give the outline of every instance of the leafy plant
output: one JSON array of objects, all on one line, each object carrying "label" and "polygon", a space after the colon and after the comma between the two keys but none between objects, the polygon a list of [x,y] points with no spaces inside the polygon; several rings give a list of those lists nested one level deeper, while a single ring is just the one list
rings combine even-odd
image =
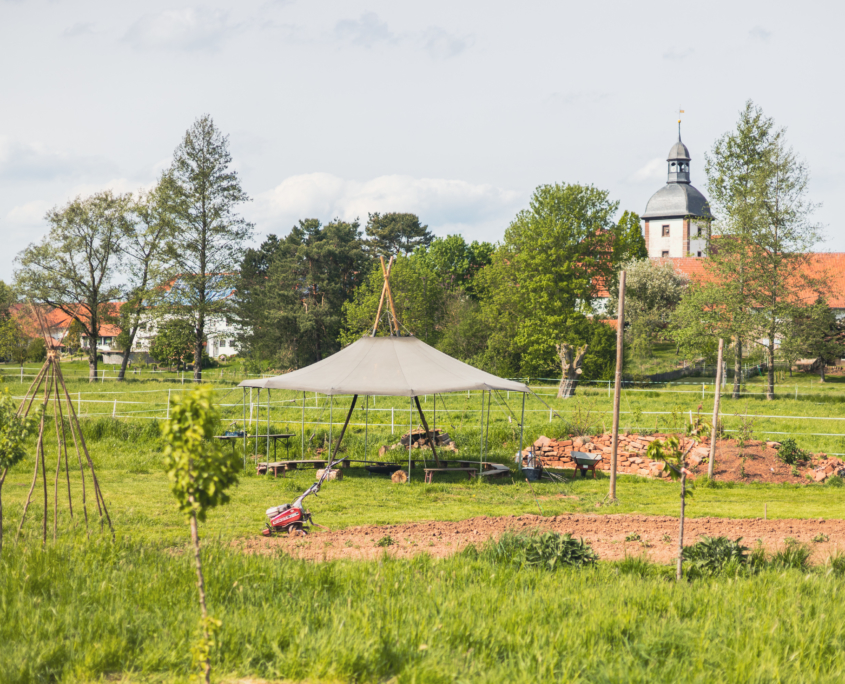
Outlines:
[{"label": "leafy plant", "polygon": [[8,470],[21,461],[25,455],[24,443],[29,434],[33,431],[37,418],[18,416],[14,400],[6,390],[0,397],[0,552],[2,552],[3,535],[2,500],[2,486],[5,480]]},{"label": "leafy plant", "polygon": [[699,542],[688,547],[684,551],[684,557],[698,570],[707,574],[713,574],[721,572],[728,566],[732,564],[736,566],[744,565],[748,559],[747,554],[748,548],[740,543],[742,538],[731,540],[725,536],[711,537],[704,535]]},{"label": "leafy plant", "polygon": [[799,448],[796,442],[793,438],[787,438],[782,440],[780,448],[777,451],[777,455],[780,460],[789,465],[794,465],[800,461],[807,461],[810,457],[809,452]]},{"label": "leafy plant", "polygon": [[390,535],[386,535],[379,540],[374,544],[378,547],[388,547],[396,544],[395,539],[394,541]]},{"label": "leafy plant", "polygon": [[815,543],[823,543],[829,541],[829,535],[822,533],[818,533],[820,534],[815,535],[812,540]]},{"label": "leafy plant", "polygon": [[754,420],[748,416],[747,407],[745,414],[737,415],[739,419],[739,424],[737,431],[736,443],[741,453],[747,447],[749,442],[753,439],[754,433],[753,427],[754,425]]},{"label": "leafy plant", "polygon": [[809,548],[793,539],[787,539],[783,548],[777,551],[773,554],[770,562],[773,567],[784,569],[789,569],[806,570],[811,552]]},{"label": "leafy plant", "polygon": [[208,509],[227,503],[230,498],[226,490],[237,481],[238,460],[235,455],[221,449],[213,438],[217,431],[220,417],[212,405],[213,393],[211,387],[200,387],[173,398],[170,404],[170,417],[162,423],[162,435],[165,442],[164,461],[171,488],[180,509],[188,518],[194,550],[201,615],[200,628],[201,638],[192,649],[195,664],[201,668],[204,681],[208,684],[210,680],[210,654],[214,641],[214,635],[222,624],[207,614],[204,579],[202,569],[198,521],[205,521]]},{"label": "leafy plant", "polygon": [[832,573],[838,577],[845,575],[845,553],[837,550],[831,553],[826,562],[826,565],[828,569],[828,573]]},{"label": "leafy plant", "polygon": [[648,560],[643,556],[634,556],[626,554],[623,560],[617,564],[618,571],[622,574],[644,577],[650,574],[652,567]]},{"label": "leafy plant", "polygon": [[630,534],[626,535],[625,540],[627,542],[640,541],[641,539],[640,535],[637,533],[628,533]]},{"label": "leafy plant", "polygon": [[506,532],[498,540],[489,542],[480,555],[495,562],[515,564],[521,567],[539,567],[550,571],[565,566],[580,566],[592,564],[599,559],[597,555],[583,539],[576,540],[569,534],[561,534],[554,532],[549,532],[530,534],[521,534]]}]

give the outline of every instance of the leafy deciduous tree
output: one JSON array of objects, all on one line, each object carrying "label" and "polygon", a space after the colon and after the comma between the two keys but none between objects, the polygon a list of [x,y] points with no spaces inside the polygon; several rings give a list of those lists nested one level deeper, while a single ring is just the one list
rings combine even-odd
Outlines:
[{"label": "leafy deciduous tree", "polygon": [[194,356],[194,347],[195,339],[193,326],[191,322],[181,318],[173,318],[162,322],[159,326],[150,348],[150,354],[160,363],[165,363],[171,366],[181,365]]},{"label": "leafy deciduous tree", "polygon": [[24,443],[36,424],[36,416],[18,416],[17,408],[11,396],[6,392],[0,395],[0,552],[2,552],[3,536],[3,522],[2,489],[8,470],[22,460],[25,455]]},{"label": "leafy deciduous tree", "polygon": [[388,257],[398,255],[402,253],[407,256],[420,246],[427,247],[435,238],[426,225],[422,225],[419,219],[415,214],[407,213],[373,213],[368,215],[368,221],[365,228],[366,233],[369,238],[368,243],[373,252],[377,255]]}]

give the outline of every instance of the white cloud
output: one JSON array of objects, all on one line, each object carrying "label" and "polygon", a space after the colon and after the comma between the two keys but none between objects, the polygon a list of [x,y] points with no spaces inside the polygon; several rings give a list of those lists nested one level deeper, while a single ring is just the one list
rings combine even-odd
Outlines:
[{"label": "white cloud", "polygon": [[338,38],[349,41],[354,44],[369,48],[380,42],[392,43],[397,41],[397,37],[389,28],[387,24],[379,19],[378,15],[372,12],[366,12],[356,20],[340,20],[335,27],[335,33]]},{"label": "white cloud", "polygon": [[688,57],[693,54],[694,50],[690,48],[683,50],[678,50],[674,48],[671,48],[663,54],[663,59],[670,61],[683,61]]},{"label": "white cloud", "polygon": [[284,234],[301,218],[318,218],[325,222],[335,218],[346,220],[360,219],[363,225],[371,212],[414,212],[437,233],[464,232],[475,239],[498,240],[526,196],[521,193],[485,184],[474,184],[460,180],[421,178],[397,175],[383,176],[365,181],[348,180],[328,173],[312,173],[290,177],[271,190],[257,196],[252,210],[260,231]]},{"label": "white cloud", "polygon": [[62,36],[70,38],[94,34],[95,32],[94,28],[95,24],[92,22],[78,22],[66,28],[62,33]]},{"label": "white cloud", "polygon": [[44,224],[44,216],[51,206],[48,202],[41,200],[36,200],[15,207],[6,215],[6,222],[19,227],[25,227],[38,226]]},{"label": "white cloud", "polygon": [[440,59],[445,59],[457,56],[468,49],[472,44],[475,39],[471,36],[460,36],[435,26],[427,29],[423,34],[423,44],[425,48],[433,58]]},{"label": "white cloud", "polygon": [[648,182],[666,179],[667,169],[666,161],[661,158],[654,158],[648,162],[628,178],[629,182]]},{"label": "white cloud", "polygon": [[40,143],[26,143],[4,136],[0,136],[0,179],[7,181],[44,181],[73,176],[81,176],[98,172],[110,172],[114,166],[106,160],[94,157],[88,157],[51,149]]},{"label": "white cloud", "polygon": [[128,30],[123,39],[137,49],[163,49],[192,51],[199,50],[215,51],[221,48],[225,40],[241,29],[240,25],[230,23],[228,13],[217,9],[205,7],[197,7],[177,10],[169,10],[156,14],[147,14],[138,19]]},{"label": "white cloud", "polygon": [[610,97],[609,93],[593,90],[583,90],[564,93],[559,92],[555,92],[546,98],[546,104],[551,106],[582,107],[580,108],[595,106]]}]

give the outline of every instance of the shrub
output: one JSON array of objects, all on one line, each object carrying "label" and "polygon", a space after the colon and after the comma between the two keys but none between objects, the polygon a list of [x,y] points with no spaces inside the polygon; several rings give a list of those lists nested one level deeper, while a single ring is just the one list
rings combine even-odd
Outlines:
[{"label": "shrub", "polygon": [[706,574],[715,574],[723,571],[729,566],[740,566],[746,564],[748,559],[747,554],[748,548],[740,543],[742,538],[731,540],[725,536],[711,537],[704,535],[698,543],[685,548],[684,553],[684,558],[700,571]]},{"label": "shrub", "polygon": [[826,564],[829,574],[833,574],[839,577],[845,575],[845,554],[837,550],[828,557]]},{"label": "shrub", "polygon": [[527,534],[519,534],[507,532],[497,540],[488,542],[483,551],[479,554],[480,558],[499,563],[506,563],[529,567],[540,567],[551,571],[564,566],[580,566],[592,564],[599,559],[597,555],[583,539],[576,540],[569,534],[562,535],[554,532]]},{"label": "shrub", "polygon": [[793,465],[799,461],[807,460],[810,456],[808,452],[798,447],[796,441],[791,438],[787,438],[782,441],[777,453],[779,459],[789,465]]},{"label": "shrub", "polygon": [[26,355],[28,361],[35,362],[43,362],[46,358],[47,355],[45,342],[43,338],[37,337],[32,339],[27,348]]},{"label": "shrub", "polygon": [[781,569],[789,569],[806,570],[811,551],[807,546],[791,539],[785,541],[784,548],[774,553],[771,559],[770,563],[773,567]]},{"label": "shrub", "polygon": [[648,560],[643,556],[626,555],[623,560],[619,562],[617,566],[618,570],[621,574],[643,577],[649,575],[652,568]]}]

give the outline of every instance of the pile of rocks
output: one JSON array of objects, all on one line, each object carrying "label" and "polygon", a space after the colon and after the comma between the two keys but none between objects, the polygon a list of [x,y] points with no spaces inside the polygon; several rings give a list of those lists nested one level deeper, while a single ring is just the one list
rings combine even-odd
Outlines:
[{"label": "pile of rocks", "polygon": [[811,472],[812,479],[816,482],[822,482],[832,476],[845,477],[845,463],[838,458],[832,457],[824,458],[826,454],[818,454],[816,457],[824,459],[817,463]]}]

